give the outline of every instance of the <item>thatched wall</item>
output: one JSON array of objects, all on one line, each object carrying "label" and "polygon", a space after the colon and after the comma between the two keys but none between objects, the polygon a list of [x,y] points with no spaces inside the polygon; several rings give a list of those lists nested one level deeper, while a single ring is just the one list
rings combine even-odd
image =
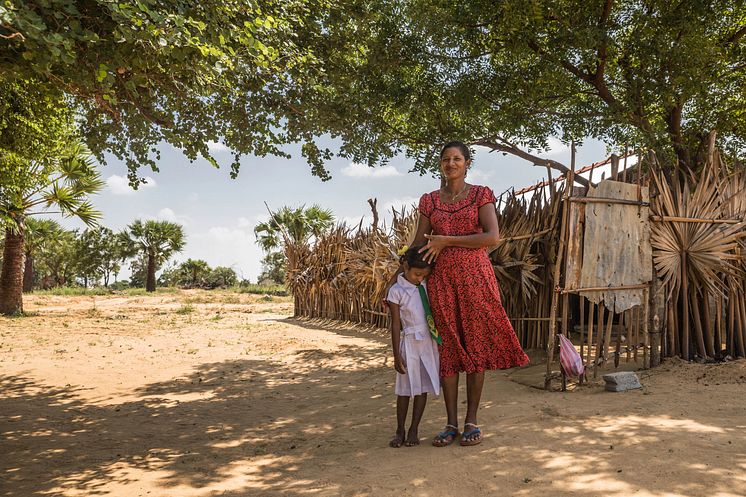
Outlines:
[{"label": "thatched wall", "polygon": [[[746,356],[746,244],[746,173],[730,171],[715,153],[701,176],[679,174],[667,179],[660,173],[648,174],[647,170],[659,171],[653,155],[616,179],[651,186],[651,237],[653,260],[658,276],[651,290],[655,302],[650,312],[650,333],[644,333],[643,314],[639,307],[615,315],[577,295],[562,295],[557,315],[558,331],[572,337],[589,364],[598,365],[608,361],[637,360],[640,350],[647,361],[651,346],[655,354],[705,360]],[[398,266],[397,249],[412,241],[418,213],[413,209],[395,213],[392,226],[338,226],[311,246],[286,245],[288,285],[295,298],[295,316],[341,320],[387,327],[388,318],[381,304],[385,284]],[[501,195],[496,206],[502,239],[499,245],[491,249],[491,257],[503,296],[503,303],[524,348],[546,349],[548,342],[552,293],[565,280],[552,281],[564,204],[562,182],[540,185],[531,196],[511,192]],[[657,314],[658,330],[651,325]]]}]

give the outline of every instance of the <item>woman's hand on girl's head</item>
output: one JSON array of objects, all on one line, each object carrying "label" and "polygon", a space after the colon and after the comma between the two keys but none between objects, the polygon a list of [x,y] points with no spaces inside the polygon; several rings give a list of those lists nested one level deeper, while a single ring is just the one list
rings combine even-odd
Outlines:
[{"label": "woman's hand on girl's head", "polygon": [[435,261],[442,250],[448,246],[449,236],[426,234],[423,236],[428,240],[427,244],[418,252],[424,253],[423,259],[430,263]]}]

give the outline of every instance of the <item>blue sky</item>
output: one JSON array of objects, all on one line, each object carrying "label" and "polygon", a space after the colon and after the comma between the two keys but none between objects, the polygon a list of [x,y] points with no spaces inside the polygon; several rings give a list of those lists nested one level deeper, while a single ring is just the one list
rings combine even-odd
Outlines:
[{"label": "blue sky", "polygon": [[[327,163],[333,178],[325,183],[313,176],[297,147],[287,147],[292,159],[244,157],[239,177],[234,180],[229,177],[230,152],[218,143],[211,149],[222,168],[215,169],[202,159],[192,163],[178,151],[166,145],[161,146],[162,153],[158,173],[143,169],[140,174],[149,178],[149,184],[134,192],[127,184],[125,165],[112,157],[100,169],[108,186],[92,200],[103,215],[102,224],[118,231],[136,219],[163,219],[183,224],[187,237],[186,248],[173,259],[180,262],[188,258],[205,259],[211,266],[222,265],[234,268],[240,276],[255,281],[260,271],[262,253],[255,243],[254,226],[268,217],[265,201],[273,210],[281,207],[317,204],[332,211],[337,219],[357,224],[361,218],[370,223],[369,198],[377,198],[381,217],[394,206],[415,204],[421,194],[439,188],[437,178],[407,172],[413,165],[405,159],[392,161],[388,166],[372,168],[336,158]],[[515,157],[494,153],[478,147],[468,181],[490,187],[498,194],[511,187],[521,188],[544,178],[547,171]],[[578,149],[578,167],[606,158],[605,146],[598,142],[589,142]],[[550,144],[551,149],[539,154],[569,164],[569,148],[554,139]],[[81,227],[75,220],[66,220],[62,223],[69,227]],[[334,148],[334,142],[321,140],[322,144]],[[119,277],[127,277],[129,270],[124,270]]]}]

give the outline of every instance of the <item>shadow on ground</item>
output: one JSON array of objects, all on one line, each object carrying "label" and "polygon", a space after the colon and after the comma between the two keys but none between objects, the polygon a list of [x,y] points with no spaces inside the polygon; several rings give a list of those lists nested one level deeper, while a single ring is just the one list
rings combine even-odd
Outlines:
[{"label": "shadow on ground", "polygon": [[[682,413],[673,406],[659,405],[654,395],[634,394],[622,398],[589,391],[573,394],[549,394],[511,383],[502,372],[488,375],[481,420],[487,437],[480,447],[433,449],[426,440],[441,426],[441,401],[431,400],[422,428],[423,446],[396,451],[385,446],[393,428],[393,373],[382,364],[386,353],[385,338],[371,331],[371,347],[346,346],[334,351],[307,348],[287,360],[234,360],[200,365],[188,376],[149,385],[137,391],[138,400],[109,406],[81,401],[76,385],[58,389],[23,376],[0,376],[0,430],[4,447],[0,456],[0,495],[11,497],[45,496],[50,494],[113,495],[111,487],[134,489],[117,495],[135,496],[138,479],[150,474],[165,495],[216,495],[232,497],[251,495],[516,495],[520,496],[739,495],[745,487],[746,455],[743,425],[727,424],[713,409]],[[328,332],[360,336],[355,330],[322,328]],[[294,325],[310,327],[318,324],[293,320]]]}]

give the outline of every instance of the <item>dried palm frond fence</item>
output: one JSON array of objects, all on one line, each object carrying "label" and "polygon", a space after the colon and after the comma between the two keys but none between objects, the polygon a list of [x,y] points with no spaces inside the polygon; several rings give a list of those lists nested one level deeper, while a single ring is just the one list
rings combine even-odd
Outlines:
[{"label": "dried palm frond fence", "polygon": [[[634,184],[640,198],[617,202],[639,207],[641,222],[647,223],[656,276],[652,281],[610,289],[608,284],[598,288],[582,287],[576,262],[583,256],[584,207],[608,203],[605,198],[587,199],[589,189],[577,186],[568,192],[562,177],[517,192],[510,191],[498,197],[497,212],[502,238],[498,246],[491,248],[491,259],[501,287],[503,303],[524,348],[549,350],[547,379],[553,378],[554,333],[564,333],[578,346],[582,357],[595,373],[600,367],[633,361],[645,367],[658,364],[659,357],[677,356],[704,361],[746,356],[746,223],[746,172],[727,167],[717,152],[711,150],[707,166],[700,175],[677,173],[665,179],[653,153],[641,157],[633,168],[619,168],[619,160],[612,156],[611,182]],[[286,243],[288,286],[295,298],[295,316],[337,320],[387,327],[389,320],[381,305],[385,284],[398,266],[397,250],[413,239],[417,218],[416,209],[394,211],[391,226],[379,225],[375,201],[370,201],[374,216],[373,225],[352,227],[341,224],[319,238],[312,246]],[[619,308],[623,291],[637,295],[632,307]],[[639,195],[650,188],[649,201]]]}]

